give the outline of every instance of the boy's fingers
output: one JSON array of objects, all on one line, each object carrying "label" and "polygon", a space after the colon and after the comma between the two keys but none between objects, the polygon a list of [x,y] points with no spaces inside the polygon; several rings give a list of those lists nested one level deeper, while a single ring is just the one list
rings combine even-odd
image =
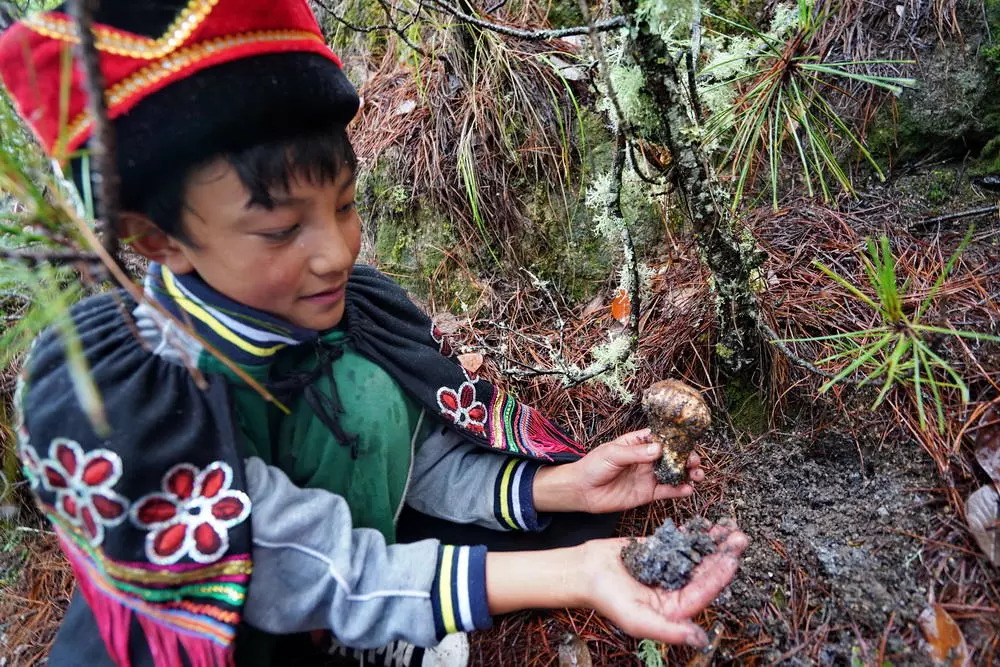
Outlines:
[{"label": "boy's fingers", "polygon": [[697,468],[701,463],[701,457],[697,454],[691,453],[688,458],[686,462],[686,467],[691,468]]},{"label": "boy's fingers", "polygon": [[626,630],[634,636],[652,639],[674,645],[685,645],[699,647],[707,646],[708,640],[706,633],[694,623],[689,621],[670,621],[657,614],[649,613],[635,619]]},{"label": "boy's fingers", "polygon": [[688,484],[683,484],[679,486],[663,485],[655,486],[654,495],[654,500],[677,498],[689,496],[694,492],[694,488]]},{"label": "boy's fingers", "polygon": [[610,442],[614,444],[629,447],[645,444],[652,440],[651,429],[647,428],[623,434]]},{"label": "boy's fingers", "polygon": [[616,441],[603,453],[606,461],[614,466],[621,467],[642,463],[649,463],[657,459],[662,454],[662,445],[653,441],[640,441],[635,444],[626,444]]},{"label": "boy's fingers", "polygon": [[740,530],[735,520],[730,517],[724,517],[719,519],[713,527],[709,530],[709,534],[717,544],[722,543],[731,533]]},{"label": "boy's fingers", "polygon": [[749,538],[741,532],[733,531],[720,546],[719,551],[709,556],[695,569],[693,577],[689,584],[682,589],[673,593],[676,597],[674,608],[678,618],[687,618],[694,615],[711,603],[730,582],[738,569],[741,554],[749,543]]}]

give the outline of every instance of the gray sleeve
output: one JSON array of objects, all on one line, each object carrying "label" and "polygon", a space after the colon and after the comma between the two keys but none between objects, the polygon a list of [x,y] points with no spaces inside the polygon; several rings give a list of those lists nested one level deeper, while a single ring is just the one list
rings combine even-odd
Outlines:
[{"label": "gray sleeve", "polygon": [[[405,545],[387,545],[378,530],[353,527],[349,507],[343,498],[322,490],[297,488],[282,471],[255,457],[246,461],[247,491],[252,503],[251,519],[253,571],[244,608],[244,620],[254,627],[271,633],[284,634],[323,628],[330,629],[341,643],[352,648],[377,648],[399,639],[421,646],[434,646],[446,633],[491,627],[485,588],[485,548],[443,546],[433,539]],[[442,608],[441,590],[450,596]],[[442,572],[449,581],[441,582]]]},{"label": "gray sleeve", "polygon": [[540,464],[487,451],[465,440],[460,433],[443,426],[437,426],[416,451],[406,501],[409,506],[421,512],[456,523],[478,525],[498,530],[541,530],[548,522],[539,518],[534,508],[533,481]]}]

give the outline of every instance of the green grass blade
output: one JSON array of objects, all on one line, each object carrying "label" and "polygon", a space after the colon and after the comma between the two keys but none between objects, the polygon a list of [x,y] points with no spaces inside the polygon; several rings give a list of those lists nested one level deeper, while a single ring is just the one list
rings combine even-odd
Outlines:
[{"label": "green grass blade", "polygon": [[825,274],[847,290],[856,297],[880,313],[881,311],[880,305],[870,298],[849,282],[824,264],[818,260],[813,260],[813,264]]},{"label": "green grass blade", "polygon": [[856,370],[869,361],[876,354],[887,346],[892,340],[893,336],[889,335],[871,344],[866,352],[862,354],[844,369],[838,373],[832,378],[822,385],[819,391],[823,393],[835,384],[852,374]]}]

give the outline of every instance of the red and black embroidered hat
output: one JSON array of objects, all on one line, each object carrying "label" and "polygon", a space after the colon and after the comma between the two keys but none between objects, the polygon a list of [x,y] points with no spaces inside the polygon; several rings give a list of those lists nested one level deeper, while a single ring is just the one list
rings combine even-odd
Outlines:
[{"label": "red and black embroidered hat", "polygon": [[[134,204],[133,191],[158,175],[185,168],[219,154],[349,121],[356,114],[360,99],[342,72],[340,60],[329,50],[306,0],[102,0],[95,16],[95,30],[109,113],[116,127],[124,205]],[[63,160],[86,145],[94,128],[87,111],[84,75],[72,52],[78,38],[73,21],[62,7],[54,11],[39,13],[14,24],[0,36],[0,76],[19,111],[49,155]]]}]

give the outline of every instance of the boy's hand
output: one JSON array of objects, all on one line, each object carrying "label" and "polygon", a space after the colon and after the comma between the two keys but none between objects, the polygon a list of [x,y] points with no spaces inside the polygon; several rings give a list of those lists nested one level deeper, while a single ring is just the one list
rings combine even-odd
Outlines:
[{"label": "boy's hand", "polygon": [[709,532],[720,542],[717,552],[708,556],[693,570],[691,579],[684,588],[673,591],[643,585],[629,575],[621,560],[621,551],[628,539],[597,540],[581,545],[587,555],[579,576],[590,576],[590,590],[585,599],[585,605],[596,610],[632,636],[653,639],[672,644],[686,644],[700,647],[707,644],[707,635],[691,619],[712,602],[732,579],[749,540],[732,521],[723,520]]},{"label": "boy's hand", "polygon": [[[597,447],[580,460],[570,464],[544,467],[536,474],[533,489],[535,509],[540,512],[575,511],[602,513],[627,510],[659,499],[685,497],[694,492],[691,483],[674,486],[657,483],[652,471],[661,454],[661,445],[653,439],[648,429],[629,433]],[[689,480],[694,483],[704,479],[699,456],[692,454],[687,462]]]}]

